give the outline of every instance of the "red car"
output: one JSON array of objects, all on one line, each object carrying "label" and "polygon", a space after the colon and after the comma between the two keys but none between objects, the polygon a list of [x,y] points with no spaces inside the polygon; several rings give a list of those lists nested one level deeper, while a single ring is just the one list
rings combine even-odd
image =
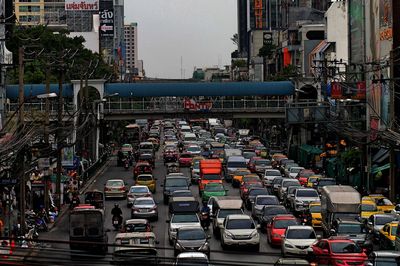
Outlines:
[{"label": "red car", "polygon": [[314,244],[312,247],[315,262],[322,265],[333,265],[337,266],[350,265],[364,265],[368,258],[368,257],[363,249],[353,241],[349,239],[341,237],[331,237],[328,239],[323,239]]},{"label": "red car", "polygon": [[178,161],[179,161],[180,166],[191,166],[192,162],[192,155],[189,153],[184,152],[184,153],[181,154]]},{"label": "red car", "polygon": [[256,165],[255,161],[257,160],[261,160],[264,158],[258,157],[252,157],[249,162],[248,165],[249,170],[253,173],[257,172],[256,171]]},{"label": "red car", "polygon": [[272,246],[280,246],[282,242],[282,236],[284,236],[287,228],[292,225],[299,225],[298,221],[296,217],[290,214],[286,215],[278,215],[272,218],[271,222],[267,224],[266,230],[268,243]]},{"label": "red car", "polygon": [[135,179],[138,175],[143,174],[152,174],[152,166],[148,163],[150,162],[144,161],[141,161],[137,162],[133,170],[133,176]]},{"label": "red car", "polygon": [[314,171],[309,169],[303,169],[305,170],[301,170],[298,175],[297,178],[302,186],[306,186],[308,182],[308,177],[312,176],[310,175],[315,175]]}]

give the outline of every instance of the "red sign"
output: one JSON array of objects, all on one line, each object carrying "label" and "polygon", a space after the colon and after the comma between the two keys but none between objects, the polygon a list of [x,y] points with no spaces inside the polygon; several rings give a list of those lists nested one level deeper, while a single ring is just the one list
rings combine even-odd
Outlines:
[{"label": "red sign", "polygon": [[191,99],[185,99],[184,102],[184,109],[190,111],[209,111],[212,107],[212,102],[210,101],[206,101],[196,102],[195,100]]},{"label": "red sign", "polygon": [[364,81],[360,82],[358,82],[357,85],[357,90],[356,94],[354,98],[357,99],[362,100],[366,99],[366,82]]},{"label": "red sign", "polygon": [[340,83],[336,82],[332,82],[331,87],[331,98],[334,99],[341,99],[343,97],[342,92],[342,88]]}]

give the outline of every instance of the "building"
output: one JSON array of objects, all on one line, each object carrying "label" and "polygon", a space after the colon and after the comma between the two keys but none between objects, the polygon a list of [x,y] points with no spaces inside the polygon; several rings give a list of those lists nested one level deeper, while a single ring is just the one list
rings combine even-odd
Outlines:
[{"label": "building", "polygon": [[138,36],[137,23],[132,23],[124,26],[125,46],[125,51],[126,55],[125,62],[126,72],[129,73],[134,73],[138,74],[139,70],[138,63]]}]

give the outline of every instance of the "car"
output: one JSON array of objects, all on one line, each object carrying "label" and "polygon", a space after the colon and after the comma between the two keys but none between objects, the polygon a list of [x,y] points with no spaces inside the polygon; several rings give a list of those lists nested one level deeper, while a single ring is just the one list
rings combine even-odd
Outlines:
[{"label": "car", "polygon": [[[10,260],[14,260],[13,255],[13,253],[15,245],[13,247],[13,245],[9,239],[1,239],[0,242],[0,257],[2,262],[6,265],[7,265],[6,261]],[[12,261],[9,265],[13,265]]]},{"label": "car", "polygon": [[125,233],[138,232],[150,232],[152,231],[152,227],[147,219],[127,219],[129,220],[125,220],[123,226],[121,230],[121,232]]},{"label": "car", "polygon": [[395,221],[385,224],[382,229],[379,230],[379,249],[382,250],[394,250],[395,248],[395,240],[399,222]]},{"label": "car", "polygon": [[259,157],[252,157],[248,163],[248,168],[252,173],[256,173],[256,163],[254,163],[258,160],[260,160],[263,158]]},{"label": "car", "polygon": [[288,168],[287,177],[290,178],[296,178],[299,173],[303,170],[304,170],[304,167],[295,166]]},{"label": "car", "polygon": [[400,251],[373,251],[369,256],[369,261],[367,265],[370,266],[384,266],[395,265],[393,266],[399,265],[400,259]]},{"label": "car", "polygon": [[400,218],[396,215],[392,214],[374,214],[369,217],[366,224],[367,228],[375,241],[379,241],[379,230],[383,228],[384,225],[393,221],[398,221],[399,219]]},{"label": "car", "polygon": [[141,174],[147,173],[148,174],[152,174],[152,166],[147,162],[137,162],[133,170],[133,176],[134,178]]},{"label": "car", "polygon": [[321,227],[322,220],[321,207],[321,203],[319,202],[311,202],[309,205],[309,212],[311,216],[311,226],[315,228],[317,227]]},{"label": "car", "polygon": [[171,198],[182,197],[193,197],[193,194],[191,190],[175,190],[177,191],[173,191],[170,196]]},{"label": "car", "polygon": [[361,218],[364,220],[366,220],[372,215],[380,213],[377,208],[376,203],[372,200],[367,200],[363,199],[361,203]]},{"label": "car", "polygon": [[278,199],[275,195],[257,195],[252,206],[252,215],[253,219],[258,220],[261,215],[262,215],[264,206],[269,205],[280,205],[280,203]]},{"label": "car", "polygon": [[366,254],[362,248],[353,241],[349,239],[344,238],[330,237],[332,238],[319,240],[319,241],[312,245],[313,258],[312,261],[314,261],[320,265],[360,265],[360,266],[364,265],[368,258]]},{"label": "car", "polygon": [[266,232],[267,228],[267,226],[273,218],[274,217],[278,215],[280,215],[289,214],[289,213],[286,208],[281,205],[267,205],[263,207],[262,214],[260,215],[258,220],[259,220],[260,227],[262,232]]},{"label": "car", "polygon": [[192,163],[191,172],[190,170],[191,176],[190,176],[192,184],[198,183],[198,182],[200,178],[200,161],[199,161]]},{"label": "car", "polygon": [[246,162],[246,164],[249,164],[251,158],[255,157],[258,155],[253,151],[244,151],[242,156],[245,158]]},{"label": "car", "polygon": [[265,186],[269,188],[270,187],[272,187],[272,183],[275,178],[278,177],[282,177],[282,176],[279,170],[275,169],[267,169],[266,171],[265,169],[263,180]]},{"label": "car", "polygon": [[246,169],[242,168],[244,169],[238,169],[232,173],[232,187],[234,187],[238,188],[240,185],[244,176],[249,174],[251,173],[250,170]]},{"label": "car", "polygon": [[290,255],[303,256],[307,256],[313,251],[312,246],[317,240],[317,237],[314,230],[311,226],[297,225],[293,226],[288,226],[288,227],[282,240],[281,252],[284,257],[290,254]]},{"label": "car", "polygon": [[203,203],[204,202],[206,202],[212,196],[226,196],[228,190],[226,189],[225,188],[222,183],[207,183],[204,187],[204,189],[201,195]]},{"label": "car", "polygon": [[300,188],[304,188],[301,186],[296,185],[292,186],[288,186],[285,194],[284,195],[283,204],[285,207],[290,208],[291,206],[291,202],[294,201],[295,191]]},{"label": "car", "polygon": [[308,178],[313,175],[315,175],[315,172],[313,170],[309,169],[303,169],[303,170],[299,172],[296,178],[297,178],[302,186],[306,186],[308,182]]},{"label": "car", "polygon": [[157,178],[156,178],[151,174],[141,174],[137,176],[135,182],[136,185],[140,185],[147,186],[152,193],[154,194],[156,191],[156,182]]},{"label": "car", "polygon": [[320,198],[319,195],[315,189],[311,188],[300,188],[295,190],[294,195],[293,201],[291,203],[291,207],[294,212],[298,213],[308,209],[310,201],[311,202],[320,202]]},{"label": "car", "polygon": [[134,185],[136,186],[131,186],[127,194],[127,207],[130,208],[135,198],[142,197],[150,197],[152,194],[147,186],[139,185]]},{"label": "car", "polygon": [[179,157],[178,161],[180,166],[189,167],[191,166],[192,162],[192,155],[190,153],[184,152],[183,151]]},{"label": "car", "polygon": [[207,235],[202,227],[192,227],[186,226],[178,229],[177,232],[176,239],[174,245],[174,257],[178,256],[180,253],[189,251],[192,252],[202,252],[206,254],[209,259],[210,257],[210,245],[208,241],[211,237]]},{"label": "car", "polygon": [[116,197],[122,198],[126,198],[127,194],[127,189],[125,185],[125,182],[121,179],[110,179],[109,181],[108,179],[104,185],[104,192],[105,198],[118,198]]},{"label": "car", "polygon": [[349,217],[343,218],[338,218],[332,222],[330,233],[331,236],[336,236],[348,238],[356,243],[361,247],[369,251],[372,251],[373,247],[372,241],[371,241],[366,229],[365,224],[356,219]]},{"label": "car", "polygon": [[251,210],[254,203],[255,199],[258,195],[270,195],[270,194],[266,188],[254,187],[250,187],[244,198],[244,202],[247,209],[247,210]]},{"label": "car", "polygon": [[115,237],[114,243],[115,243],[114,251],[112,255],[112,264],[121,265],[127,265],[131,264],[140,265],[157,265],[158,261],[157,254],[157,250],[155,246],[157,243],[154,232],[133,232],[131,233],[118,233]]},{"label": "car", "polygon": [[321,178],[314,184],[314,188],[319,192],[317,193],[321,193],[322,188],[325,186],[332,185],[336,185],[336,179],[334,178]]},{"label": "car", "polygon": [[262,158],[260,158],[253,163],[255,163],[254,172],[261,176],[262,175],[265,173],[265,170],[270,169],[272,169],[272,164],[270,160]]},{"label": "car", "polygon": [[138,161],[143,162],[148,162],[153,168],[155,165],[155,159],[153,154],[149,153],[141,153],[138,158]]},{"label": "car", "polygon": [[293,178],[286,178],[288,179],[283,179],[281,184],[278,190],[278,191],[277,195],[280,200],[283,201],[286,193],[289,186],[296,186],[296,185],[300,187],[301,186],[298,180]]},{"label": "car", "polygon": [[272,246],[281,246],[282,242],[282,238],[284,235],[288,226],[295,225],[299,225],[299,223],[296,217],[290,214],[286,215],[278,215],[274,216],[268,224],[266,229],[267,239],[268,243]]},{"label": "car", "polygon": [[235,246],[250,246],[254,248],[254,250],[259,251],[260,243],[260,236],[257,230],[260,227],[256,225],[251,217],[245,214],[233,214],[227,216],[224,221],[223,226],[221,229],[221,246],[224,250],[228,247]]},{"label": "car", "polygon": [[246,196],[248,192],[251,188],[264,188],[262,183],[260,182],[242,182],[242,183],[240,187],[240,196],[243,200],[244,201],[246,200]]},{"label": "car", "polygon": [[323,176],[321,175],[313,175],[309,176],[306,186],[306,187],[313,188],[317,184],[319,179],[323,178]]},{"label": "car", "polygon": [[199,252],[183,252],[185,253],[181,253],[177,256],[175,261],[174,266],[196,266],[194,265],[209,266],[209,261],[207,255],[203,253]]},{"label": "car", "polygon": [[152,219],[156,221],[158,220],[158,210],[157,205],[153,198],[149,197],[144,197],[140,198],[136,198],[133,202],[133,204],[131,208],[131,217],[132,219],[137,218],[145,218]]},{"label": "car", "polygon": [[200,220],[197,213],[173,213],[171,219],[166,221],[169,224],[168,229],[168,233],[169,243],[171,246],[175,242],[177,234],[178,229],[182,227],[188,226],[193,227],[201,227]]},{"label": "car", "polygon": [[192,157],[201,155],[201,151],[202,151],[200,147],[197,145],[189,145],[186,150],[186,153],[190,154]]},{"label": "car", "polygon": [[274,266],[291,266],[295,265],[308,266],[312,265],[307,260],[299,258],[279,258],[274,264]]},{"label": "car", "polygon": [[279,177],[277,177],[272,180],[271,189],[273,193],[273,194],[277,195],[278,193],[278,191],[280,187],[283,180],[287,178],[281,176]]},{"label": "car", "polygon": [[189,190],[190,182],[189,184],[186,177],[178,176],[173,176],[171,177],[166,177],[164,180],[164,184],[162,185],[163,189],[163,200],[164,204],[168,204],[169,198],[173,191],[180,190]]}]

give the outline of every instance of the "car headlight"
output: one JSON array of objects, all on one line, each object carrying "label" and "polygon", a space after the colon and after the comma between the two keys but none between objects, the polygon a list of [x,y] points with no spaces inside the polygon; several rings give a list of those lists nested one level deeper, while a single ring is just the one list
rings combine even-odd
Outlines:
[{"label": "car headlight", "polygon": [[199,250],[203,250],[202,251],[210,249],[209,248],[209,243],[207,242],[205,242],[200,248]]},{"label": "car headlight", "polygon": [[228,231],[225,231],[224,233],[226,237],[233,238],[234,237],[233,234]]},{"label": "car headlight", "polygon": [[287,243],[286,242],[284,246],[287,248],[296,248],[292,245]]},{"label": "car headlight", "polygon": [[252,238],[258,236],[258,231],[256,230],[254,231],[250,234],[251,239]]}]

